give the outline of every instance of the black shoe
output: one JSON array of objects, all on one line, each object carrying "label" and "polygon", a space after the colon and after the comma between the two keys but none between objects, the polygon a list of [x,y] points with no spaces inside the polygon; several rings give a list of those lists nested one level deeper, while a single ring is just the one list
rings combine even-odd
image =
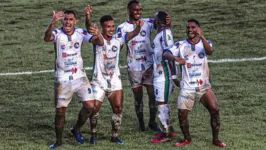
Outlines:
[{"label": "black shoe", "polygon": [[158,132],[162,132],[162,129],[158,126],[156,122],[152,122],[154,123],[149,123],[149,128],[153,130],[154,131],[160,133]]}]

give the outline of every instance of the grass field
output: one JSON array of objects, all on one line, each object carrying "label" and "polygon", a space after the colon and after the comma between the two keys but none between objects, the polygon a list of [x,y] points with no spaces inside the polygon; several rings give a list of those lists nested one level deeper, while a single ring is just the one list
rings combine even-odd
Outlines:
[{"label": "grass field", "polygon": [[[213,42],[215,53],[208,59],[215,60],[227,58],[234,59],[266,57],[266,44],[265,40],[266,34],[266,2],[262,0],[204,0],[200,1],[194,0],[145,0],[141,1],[143,9],[143,17],[152,17],[157,10],[167,11],[171,16],[173,21],[172,25],[175,41],[185,39],[185,20],[192,18],[200,20],[205,36]],[[66,0],[1,0],[0,7],[0,43],[1,47],[0,56],[0,73],[9,73],[32,71],[51,70],[54,66],[53,44],[43,42],[43,35],[52,17],[52,10],[58,11],[64,9],[73,9],[77,11],[79,20],[78,26],[84,28],[84,17],[83,8],[89,4],[94,7],[93,22],[99,24],[99,19],[102,15],[111,14],[118,25],[127,19],[126,6],[128,1],[116,0],[96,0],[78,0],[74,1]],[[210,67],[213,87],[221,110],[221,127],[220,138],[228,145],[228,149],[243,150],[263,150],[266,146],[265,142],[266,116],[265,88],[266,82],[266,60],[254,61],[219,63],[209,63]],[[54,125],[53,73],[42,73],[30,75],[0,76],[0,150],[22,149],[43,150],[55,141]],[[107,149],[190,149],[194,150],[203,149],[219,149],[211,144],[211,129],[209,123],[209,114],[200,103],[196,103],[194,109],[190,114],[190,127],[193,143],[187,147],[177,148],[172,147],[174,142],[183,138],[180,131],[177,119],[176,99],[178,92],[177,88],[171,102],[173,124],[177,132],[177,136],[172,142],[161,144],[150,144],[154,133],[149,130],[145,132],[138,132],[137,121],[134,111],[133,97],[127,77],[126,69],[121,69],[124,92],[124,109],[122,125],[120,134],[126,145],[120,146],[109,142],[111,126],[110,121],[112,110],[106,100],[100,112],[99,126],[98,124],[99,135],[97,144],[92,146],[87,144],[78,145],[68,130],[76,120],[81,104],[77,103],[75,96],[67,112],[65,129],[63,138],[64,144],[61,149]],[[91,45],[86,44],[82,52],[86,67],[91,66],[93,62],[92,58]],[[87,141],[90,137],[87,123],[81,130]],[[121,64],[125,66],[125,48],[121,55]],[[145,96],[145,114],[148,115],[147,96]],[[92,75],[89,69],[86,74]]]}]

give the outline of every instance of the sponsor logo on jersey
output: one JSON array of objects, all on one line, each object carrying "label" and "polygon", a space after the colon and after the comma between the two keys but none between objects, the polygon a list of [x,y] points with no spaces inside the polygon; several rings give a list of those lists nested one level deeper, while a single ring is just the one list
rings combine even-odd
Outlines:
[{"label": "sponsor logo on jersey", "polygon": [[141,36],[145,36],[146,34],[146,33],[143,29],[140,33]]},{"label": "sponsor logo on jersey", "polygon": [[203,84],[203,80],[199,79],[200,80],[197,80],[198,85],[202,85]]},{"label": "sponsor logo on jersey", "polygon": [[105,61],[108,57],[107,56],[107,54],[103,54],[104,59]]},{"label": "sponsor logo on jersey", "polygon": [[202,52],[201,51],[198,55],[198,57],[202,59],[203,57],[204,59],[205,54]]},{"label": "sponsor logo on jersey", "polygon": [[61,50],[65,50],[66,46],[64,45],[59,46],[61,47]]},{"label": "sponsor logo on jersey", "polygon": [[72,74],[78,73],[77,72],[78,69],[77,68],[72,68]]},{"label": "sponsor logo on jersey", "polygon": [[115,52],[118,50],[118,47],[114,45],[112,48],[112,51]]},{"label": "sponsor logo on jersey", "polygon": [[67,57],[69,57],[77,55],[77,53],[69,54],[68,54],[64,52],[63,51],[62,55],[64,58]]},{"label": "sponsor logo on jersey", "polygon": [[112,60],[117,58],[117,55],[113,57],[107,57],[107,60]]},{"label": "sponsor logo on jersey", "polygon": [[195,67],[202,66],[202,63],[198,64],[191,64],[191,66],[197,66]]},{"label": "sponsor logo on jersey", "polygon": [[74,46],[76,49],[79,48],[79,43],[77,41],[74,45]]},{"label": "sponsor logo on jersey", "polygon": [[135,45],[138,43],[145,43],[145,40],[139,41],[134,40],[131,42],[133,47]]},{"label": "sponsor logo on jersey", "polygon": [[187,68],[191,68],[191,63],[187,63]]},{"label": "sponsor logo on jersey", "polygon": [[189,76],[192,77],[201,76],[201,73],[189,73]]},{"label": "sponsor logo on jersey", "polygon": [[108,69],[115,69],[115,65],[108,65],[103,68],[110,70]]},{"label": "sponsor logo on jersey", "polygon": [[67,66],[76,65],[77,63],[77,61],[71,62],[72,61],[68,62],[64,62],[64,65]]},{"label": "sponsor logo on jersey", "polygon": [[146,54],[146,49],[139,49],[134,51],[136,55],[137,54]]}]

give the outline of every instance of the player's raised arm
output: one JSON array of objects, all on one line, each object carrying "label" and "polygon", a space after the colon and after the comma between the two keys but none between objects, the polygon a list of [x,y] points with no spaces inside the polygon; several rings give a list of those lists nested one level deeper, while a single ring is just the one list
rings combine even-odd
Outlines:
[{"label": "player's raised arm", "polygon": [[85,25],[87,30],[89,30],[91,26],[91,18],[92,10],[93,12],[92,6],[88,5],[85,9],[86,15]]},{"label": "player's raised arm", "polygon": [[206,39],[203,35],[202,29],[199,27],[197,27],[197,32],[200,38],[201,39],[206,52],[206,54],[211,55],[213,53],[213,49]]},{"label": "player's raised arm", "polygon": [[93,25],[95,26],[91,26],[88,31],[91,35],[95,35],[94,36],[92,39],[92,43],[97,45],[102,46],[104,45],[104,41],[102,35],[101,35],[99,30],[96,24]]},{"label": "player's raised arm", "polygon": [[141,28],[144,24],[145,23],[141,20],[139,20],[134,23],[136,23],[136,27],[133,31],[128,33],[126,36],[126,40],[128,41],[138,35],[141,29]]},{"label": "player's raised arm", "polygon": [[54,37],[52,36],[52,32],[56,23],[63,18],[64,13],[62,12],[64,11],[60,11],[56,13],[55,12],[55,11],[53,11],[53,15],[52,20],[47,29],[45,32],[44,41],[49,42],[49,41],[53,41]]}]

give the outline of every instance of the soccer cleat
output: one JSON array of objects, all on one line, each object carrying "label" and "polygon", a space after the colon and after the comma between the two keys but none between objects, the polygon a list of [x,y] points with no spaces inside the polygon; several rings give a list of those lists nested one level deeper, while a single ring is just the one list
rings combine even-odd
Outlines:
[{"label": "soccer cleat", "polygon": [[166,137],[162,137],[160,138],[155,138],[150,141],[153,143],[162,143],[166,142],[171,141],[171,138]]},{"label": "soccer cleat", "polygon": [[149,123],[149,125],[148,125],[150,129],[151,129],[156,132],[162,132],[162,129],[158,126],[156,122],[152,122],[154,123]]},{"label": "soccer cleat", "polygon": [[91,136],[90,140],[89,140],[88,144],[96,144],[97,138],[95,136]]},{"label": "soccer cleat", "polygon": [[188,145],[192,143],[192,141],[190,140],[184,140],[179,142],[178,142],[174,144],[175,147],[179,147]]},{"label": "soccer cleat", "polygon": [[214,139],[216,140],[213,140],[213,144],[221,148],[226,148],[226,144],[222,142],[218,139]]},{"label": "soccer cleat", "polygon": [[111,137],[111,142],[121,145],[126,144],[118,138],[116,137]]},{"label": "soccer cleat", "polygon": [[49,146],[50,149],[55,149],[62,145],[61,143],[55,143]]},{"label": "soccer cleat", "polygon": [[83,144],[84,143],[84,139],[81,134],[75,131],[74,130],[73,126],[71,129],[71,133],[73,134],[75,138],[78,143]]},{"label": "soccer cleat", "polygon": [[[165,137],[166,136],[164,132],[158,132],[160,133],[156,133],[155,136],[157,138]],[[176,137],[177,133],[176,135],[176,132],[172,132],[171,135],[171,137]]]}]

